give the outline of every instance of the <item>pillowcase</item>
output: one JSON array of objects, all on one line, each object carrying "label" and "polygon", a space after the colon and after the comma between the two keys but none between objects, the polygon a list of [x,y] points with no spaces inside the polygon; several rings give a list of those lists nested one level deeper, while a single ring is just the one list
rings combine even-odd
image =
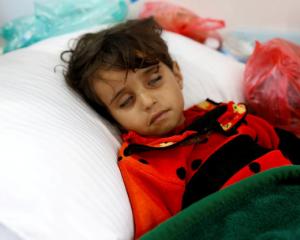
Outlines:
[{"label": "pillowcase", "polygon": [[183,92],[185,100],[185,106],[186,108],[203,100],[209,98],[217,102],[224,101],[226,102],[232,100],[239,102],[243,102],[244,100],[242,83],[244,68],[244,64],[239,62],[205,46],[193,40],[177,34],[168,32],[165,32],[164,37],[168,44],[170,53],[180,66],[184,79],[184,85]]},{"label": "pillowcase", "polygon": [[[61,64],[59,54],[68,48],[69,40],[82,35],[83,31],[49,39],[26,48],[9,53],[0,57],[0,173],[0,224],[23,240],[66,240],[131,239],[133,235],[133,220],[130,205],[117,164],[117,153],[120,143],[117,130],[99,116],[78,96],[66,86],[60,68],[55,66]],[[232,99],[238,101],[243,100],[241,85],[242,81],[243,65],[194,41],[173,33],[165,32],[164,37],[168,43],[172,54],[181,67],[184,77],[184,94],[187,107],[208,97],[217,101]]]}]

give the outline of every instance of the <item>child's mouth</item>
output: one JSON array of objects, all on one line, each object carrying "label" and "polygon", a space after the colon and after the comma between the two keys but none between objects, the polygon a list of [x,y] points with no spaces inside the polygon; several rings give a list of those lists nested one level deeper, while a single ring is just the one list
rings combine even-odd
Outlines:
[{"label": "child's mouth", "polygon": [[169,111],[169,109],[165,110],[164,110],[154,114],[151,118],[149,125],[151,125],[159,122],[165,118],[166,118],[166,116]]}]

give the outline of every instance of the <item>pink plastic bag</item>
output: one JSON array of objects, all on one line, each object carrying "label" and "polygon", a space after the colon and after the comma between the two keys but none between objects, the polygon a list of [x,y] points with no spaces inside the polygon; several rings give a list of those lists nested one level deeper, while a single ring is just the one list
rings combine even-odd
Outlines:
[{"label": "pink plastic bag", "polygon": [[218,34],[216,30],[224,27],[225,25],[224,21],[207,18],[202,18],[190,11],[182,7],[178,6],[165,2],[149,2],[145,3],[144,8],[140,14],[139,18],[144,18],[148,17],[153,16],[158,23],[165,29],[171,31],[184,35],[202,43],[204,43],[208,37],[215,38],[219,40],[221,39],[220,35]]},{"label": "pink plastic bag", "polygon": [[254,52],[246,64],[245,76],[245,96],[249,106],[257,114],[264,118],[277,127],[293,132],[300,137],[300,46],[282,39],[274,39],[264,44],[263,44],[257,42]]}]

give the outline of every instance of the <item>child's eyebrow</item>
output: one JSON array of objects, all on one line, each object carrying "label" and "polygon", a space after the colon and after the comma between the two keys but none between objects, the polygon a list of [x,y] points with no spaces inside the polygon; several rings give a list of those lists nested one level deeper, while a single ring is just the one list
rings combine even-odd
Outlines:
[{"label": "child's eyebrow", "polygon": [[111,99],[110,104],[117,98],[118,98],[118,96],[122,94],[122,93],[125,89],[125,87],[121,89],[114,95],[115,96]]},{"label": "child's eyebrow", "polygon": [[143,74],[147,74],[153,71],[154,69],[158,71],[159,67],[159,64],[155,64],[155,65],[150,66],[146,68],[143,72]]}]

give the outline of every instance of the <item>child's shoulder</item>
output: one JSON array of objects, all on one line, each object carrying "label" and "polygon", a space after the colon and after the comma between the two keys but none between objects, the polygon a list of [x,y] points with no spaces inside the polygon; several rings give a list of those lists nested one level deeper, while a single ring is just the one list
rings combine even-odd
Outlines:
[{"label": "child's shoulder", "polygon": [[227,110],[229,112],[231,112],[239,114],[245,114],[247,111],[246,105],[243,103],[236,103],[232,101],[226,102],[228,103],[222,102],[216,102],[208,98],[206,100],[202,101],[197,104],[194,105],[185,111],[193,111],[202,112],[200,111],[208,112],[216,109],[217,108],[223,108]]},{"label": "child's shoulder", "polygon": [[228,134],[238,127],[246,116],[247,114],[247,109],[245,104],[241,103],[237,103],[230,101],[226,103],[222,102],[218,103],[211,100],[211,99],[207,99],[195,105],[185,111],[185,115],[192,116],[192,120],[193,119],[197,118],[193,116],[201,116],[202,120],[201,121],[206,123],[213,122],[217,122],[219,127],[222,132]]},{"label": "child's shoulder", "polygon": [[196,104],[192,106],[186,110],[184,111],[194,111],[199,112],[203,111],[205,112],[210,111],[223,104],[224,103],[218,103],[208,98],[207,99]]}]

